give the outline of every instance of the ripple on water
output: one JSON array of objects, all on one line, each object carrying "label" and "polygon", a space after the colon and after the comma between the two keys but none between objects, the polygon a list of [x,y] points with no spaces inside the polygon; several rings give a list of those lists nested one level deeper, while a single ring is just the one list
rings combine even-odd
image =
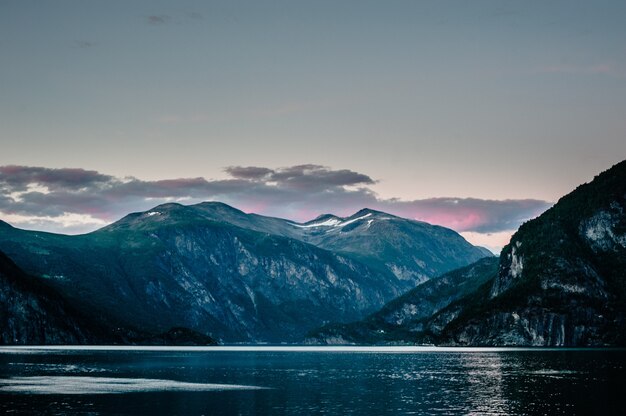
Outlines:
[{"label": "ripple on water", "polygon": [[264,389],[264,387],[244,385],[228,384],[193,383],[171,380],[132,378],[92,377],[72,376],[37,376],[35,377],[16,377],[0,380],[0,392],[35,394],[71,394],[75,395],[88,394],[117,394],[142,392],[185,391],[211,391],[234,390],[257,390]]}]

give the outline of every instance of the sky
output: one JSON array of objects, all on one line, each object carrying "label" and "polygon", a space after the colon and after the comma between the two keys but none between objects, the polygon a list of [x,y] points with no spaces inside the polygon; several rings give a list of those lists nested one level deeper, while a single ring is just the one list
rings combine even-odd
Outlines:
[{"label": "sky", "polygon": [[621,1],[384,1],[0,1],[0,218],[18,227],[68,233],[88,232],[134,211],[145,210],[165,201],[193,203],[205,200],[222,200],[243,210],[304,221],[326,212],[347,216],[365,206],[454,228],[470,241],[498,251],[522,222],[539,214],[565,194],[626,157],[626,3]]}]

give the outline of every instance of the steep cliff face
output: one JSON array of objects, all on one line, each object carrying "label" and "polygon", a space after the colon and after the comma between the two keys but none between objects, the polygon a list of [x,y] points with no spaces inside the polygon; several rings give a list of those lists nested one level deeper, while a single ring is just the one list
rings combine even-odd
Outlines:
[{"label": "steep cliff face", "polygon": [[91,326],[83,319],[67,304],[55,290],[41,283],[35,278],[27,275],[16,266],[4,253],[0,252],[0,329],[0,344],[7,345],[52,344],[80,344],[96,342],[101,339],[99,335],[93,332]]},{"label": "steep cliff face", "polygon": [[388,303],[378,311],[363,320],[347,324],[330,324],[313,331],[307,335],[307,342],[313,344],[387,344],[410,343],[433,343],[445,325],[456,317],[454,309],[448,307],[494,278],[498,267],[498,258],[491,256],[480,260],[470,265],[432,279]]},{"label": "steep cliff face", "polygon": [[446,330],[448,342],[464,345],[522,345],[545,346],[612,345],[625,343],[626,281],[626,218],[624,211],[626,204],[626,161],[597,176],[591,183],[579,187],[538,218],[523,225],[502,252],[499,271],[487,293],[473,303],[467,302],[465,311]]},{"label": "steep cliff face", "polygon": [[111,344],[154,345],[213,345],[217,342],[210,337],[187,328],[177,327],[162,333],[151,332],[125,326],[119,321],[113,321],[110,315],[93,309],[80,311],[45,279],[26,274],[9,258],[0,251],[0,345],[54,345]]}]

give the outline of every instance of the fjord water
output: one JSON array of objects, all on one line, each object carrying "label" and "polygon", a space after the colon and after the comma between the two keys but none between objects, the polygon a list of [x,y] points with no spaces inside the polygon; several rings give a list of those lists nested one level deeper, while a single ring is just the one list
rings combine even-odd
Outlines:
[{"label": "fjord water", "polygon": [[399,414],[500,414],[505,415],[564,414],[626,414],[626,388],[623,382],[626,366],[626,350],[491,349],[431,348],[427,347],[371,348],[216,347],[202,348],[114,348],[43,348],[0,348],[0,413],[35,414],[138,414],[161,415],[345,414],[364,415]]}]

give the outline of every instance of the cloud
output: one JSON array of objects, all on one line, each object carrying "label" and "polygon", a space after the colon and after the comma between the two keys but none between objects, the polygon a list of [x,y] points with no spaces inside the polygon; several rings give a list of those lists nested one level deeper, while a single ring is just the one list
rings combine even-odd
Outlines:
[{"label": "cloud", "polygon": [[530,199],[508,200],[489,200],[470,198],[433,198],[407,201],[381,198],[369,188],[376,180],[365,174],[346,169],[333,169],[320,165],[308,164],[273,169],[255,166],[230,166],[223,169],[228,175],[227,179],[209,180],[201,177],[147,181],[132,177],[123,178],[83,169],[59,169],[25,166],[0,166],[0,217],[20,227],[41,229],[58,232],[86,232],[113,221],[131,212],[147,210],[161,203],[176,202],[191,204],[208,200],[222,201],[249,212],[292,219],[296,221],[306,221],[324,213],[347,216],[365,207],[381,210],[392,214],[445,226],[477,239],[476,235],[501,235],[517,228],[522,222],[538,215],[550,206],[549,202]]},{"label": "cloud", "polygon": [[251,180],[259,180],[267,178],[270,174],[274,173],[274,170],[268,168],[260,167],[253,167],[231,166],[224,169],[224,171],[233,177],[242,179]]},{"label": "cloud", "polygon": [[116,179],[113,176],[100,174],[96,171],[66,168],[62,169],[57,169],[11,165],[0,166],[0,187],[5,187],[13,191],[23,191],[27,189],[29,184],[37,184],[52,189],[64,189],[73,190],[82,188],[88,186],[96,186],[110,182]]},{"label": "cloud", "polygon": [[61,226],[63,232],[69,234],[75,234],[102,227],[108,224],[108,222],[100,219],[94,218],[88,215],[74,214],[65,214],[53,217],[47,216],[37,216],[3,215],[3,220],[13,224],[18,224],[23,228],[39,230],[58,230]]},{"label": "cloud", "polygon": [[422,200],[406,201],[380,201],[382,207],[406,217],[412,218],[435,224],[441,224],[459,231],[470,231],[486,233],[515,229],[523,222],[538,215],[549,208],[551,204],[545,201],[530,199],[502,200],[491,200],[471,198],[431,198]]},{"label": "cloud", "polygon": [[332,170],[323,166],[311,164],[307,164],[273,170],[262,167],[252,167],[232,166],[225,168],[225,172],[235,178],[254,181],[264,181],[267,183],[275,183],[288,188],[299,189],[307,188],[308,190],[341,186],[355,186],[370,185],[376,183],[373,179],[366,175],[349,170]]},{"label": "cloud", "polygon": [[460,233],[464,238],[473,244],[487,248],[495,254],[499,254],[503,246],[509,242],[512,235],[516,230],[503,231],[492,233],[482,233],[469,231]]}]

